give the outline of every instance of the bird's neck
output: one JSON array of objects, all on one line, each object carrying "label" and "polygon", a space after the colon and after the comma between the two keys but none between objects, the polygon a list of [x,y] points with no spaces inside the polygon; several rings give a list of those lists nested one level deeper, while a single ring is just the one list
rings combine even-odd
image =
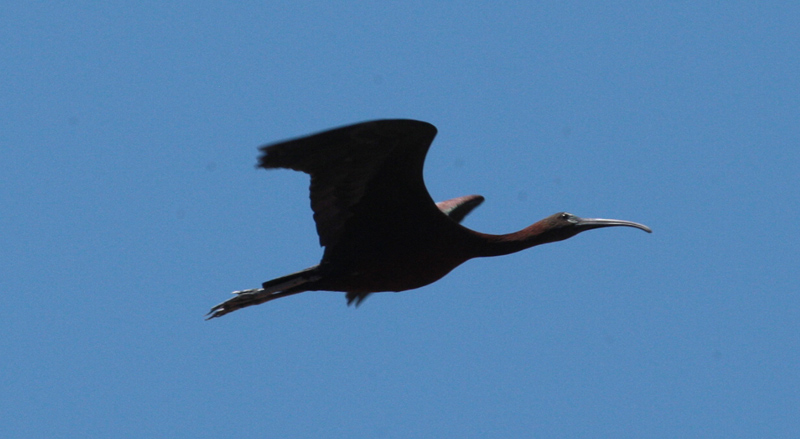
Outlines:
[{"label": "bird's neck", "polygon": [[521,251],[531,247],[559,240],[551,234],[545,233],[548,227],[542,220],[526,228],[516,232],[502,235],[480,234],[482,244],[479,248],[479,257],[501,256]]}]

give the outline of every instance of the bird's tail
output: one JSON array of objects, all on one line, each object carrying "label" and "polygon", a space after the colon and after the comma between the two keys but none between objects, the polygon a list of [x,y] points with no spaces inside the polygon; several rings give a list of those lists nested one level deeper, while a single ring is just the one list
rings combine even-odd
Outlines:
[{"label": "bird's tail", "polygon": [[207,315],[206,320],[213,319],[242,308],[267,302],[279,298],[307,291],[306,285],[319,279],[318,266],[314,266],[304,270],[275,279],[263,283],[261,288],[238,291],[233,292],[234,297],[213,307]]}]

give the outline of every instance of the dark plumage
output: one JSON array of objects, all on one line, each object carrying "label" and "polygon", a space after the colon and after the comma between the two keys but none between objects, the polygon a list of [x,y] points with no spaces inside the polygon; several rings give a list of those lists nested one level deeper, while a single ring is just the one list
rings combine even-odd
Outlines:
[{"label": "dark plumage", "polygon": [[208,318],[218,317],[238,309],[306,291],[325,290],[346,292],[348,303],[359,303],[371,293],[385,291],[402,291],[420,287],[434,282],[468,259],[508,254],[537,245],[566,239],[586,230],[614,226],[630,226],[649,232],[649,227],[628,221],[580,218],[568,213],[557,213],[515,233],[500,235],[483,234],[461,226],[459,222],[484,199],[476,194],[435,204],[424,185],[422,170],[426,153],[437,132],[433,125],[415,120],[378,120],[343,127],[263,147],[258,166],[266,169],[287,168],[307,173],[311,175],[310,198],[320,244],[326,248],[320,264],[264,283],[261,288],[234,292],[236,296],[212,308]]}]

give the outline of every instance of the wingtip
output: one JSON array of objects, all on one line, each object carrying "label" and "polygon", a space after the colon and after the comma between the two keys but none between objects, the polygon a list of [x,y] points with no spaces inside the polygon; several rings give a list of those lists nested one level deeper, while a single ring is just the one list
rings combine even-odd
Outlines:
[{"label": "wingtip", "polygon": [[364,300],[370,295],[369,293],[362,295],[355,293],[347,293],[347,307],[354,305],[356,309],[361,305]]}]

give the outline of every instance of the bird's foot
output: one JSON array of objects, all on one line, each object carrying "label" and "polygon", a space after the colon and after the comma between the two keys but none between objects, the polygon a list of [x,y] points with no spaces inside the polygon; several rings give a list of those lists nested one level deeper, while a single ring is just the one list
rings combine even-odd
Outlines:
[{"label": "bird's foot", "polygon": [[262,303],[265,290],[262,288],[258,288],[254,289],[250,289],[231,292],[236,296],[213,307],[206,316],[206,320],[212,319],[251,305]]}]

